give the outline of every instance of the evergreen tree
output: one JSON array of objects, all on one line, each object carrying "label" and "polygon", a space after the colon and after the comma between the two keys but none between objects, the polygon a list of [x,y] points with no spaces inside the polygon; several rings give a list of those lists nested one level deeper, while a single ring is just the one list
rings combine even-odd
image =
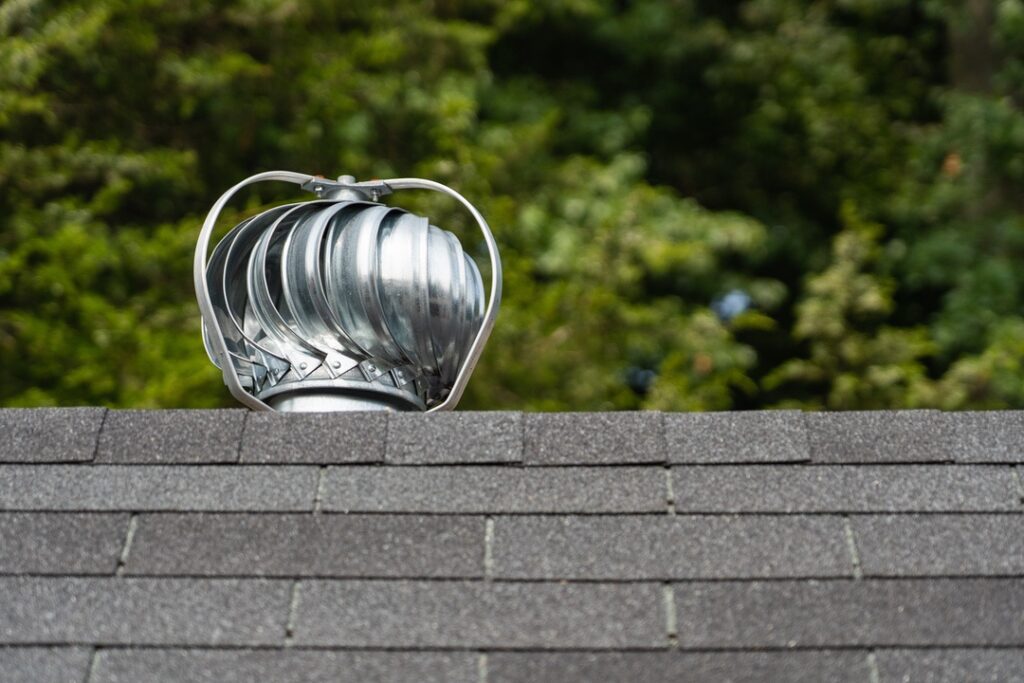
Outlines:
[{"label": "evergreen tree", "polygon": [[[419,174],[455,186],[479,206],[492,224],[505,261],[506,293],[498,326],[462,405],[476,408],[701,410],[796,405],[812,408],[1024,407],[1024,0],[746,0],[742,2],[567,0],[400,0],[386,4],[236,0],[220,3],[108,0],[11,0],[0,6],[0,403],[10,405],[211,406],[232,403],[203,350],[191,284],[191,251],[206,209],[225,188],[253,172],[275,168],[364,178]],[[480,248],[465,217],[441,197],[401,194],[401,202],[462,235],[471,250]],[[249,192],[224,216],[224,227],[290,195],[287,187]]]}]

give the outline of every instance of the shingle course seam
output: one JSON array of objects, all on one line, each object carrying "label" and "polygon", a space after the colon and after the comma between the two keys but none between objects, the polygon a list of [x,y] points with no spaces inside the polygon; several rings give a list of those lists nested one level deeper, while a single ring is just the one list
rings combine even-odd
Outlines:
[{"label": "shingle course seam", "polygon": [[[782,577],[730,577],[683,579],[671,577],[646,577],[642,579],[518,579],[470,577],[409,574],[392,577],[365,577],[355,574],[317,574],[313,575],[226,573],[222,574],[176,573],[148,573],[144,574],[125,574],[123,580],[171,580],[194,581],[198,583],[229,581],[289,583],[294,582],[349,583],[377,583],[381,584],[409,582],[428,584],[528,585],[575,586],[645,586],[656,587],[670,584],[677,586],[700,584],[765,584],[806,583],[825,584],[845,582],[863,584],[933,582],[1001,582],[1024,579],[1024,573],[1007,573],[919,574],[907,575],[869,574],[862,579],[811,574]],[[67,579],[114,579],[111,574],[79,573],[0,573],[0,579],[32,579],[52,581]]]},{"label": "shingle course seam", "polygon": [[[286,649],[282,644],[198,644],[185,642],[124,644],[119,642],[96,645],[93,641],[77,640],[40,641],[0,644],[0,651],[5,649],[94,648],[101,653],[118,651],[225,652],[329,653],[333,652],[379,654],[392,653],[424,654],[435,653],[476,653],[497,654],[512,653],[535,654],[664,654],[669,651],[662,645],[643,646],[631,645],[608,647],[560,645],[542,648],[530,645],[472,647],[463,645],[390,646],[301,644]],[[910,651],[1024,651],[1024,646],[996,644],[968,644],[927,646],[915,645],[887,644],[869,646],[861,645],[810,645],[798,644],[794,646],[699,646],[681,645],[677,652],[686,654],[703,653],[711,654],[750,653],[826,652]]]},{"label": "shingle course seam", "polygon": [[322,514],[322,501],[324,489],[324,483],[327,471],[327,466],[324,465],[319,468],[316,484],[316,488],[312,512],[315,514]]},{"label": "shingle course seam", "polygon": [[[678,518],[697,517],[848,517],[957,516],[1005,516],[1012,517],[1024,514],[1024,510],[885,510],[870,511],[837,509],[810,511],[742,511],[696,510],[679,511],[673,516]],[[634,516],[641,517],[661,518],[667,515],[662,511],[621,511],[495,512],[452,512],[418,511],[329,510],[318,513],[326,516],[346,517],[353,515],[415,517],[487,517],[498,518],[579,516],[590,518]],[[148,516],[159,515],[242,515],[263,516],[313,514],[313,510],[270,510],[256,509],[250,510],[192,509],[183,510],[171,509],[148,509],[139,507],[134,509],[46,508],[0,508],[0,514],[17,513],[36,515],[72,515],[88,514],[107,515],[144,514]]]},{"label": "shingle course seam", "polygon": [[99,428],[97,429],[91,458],[84,463],[90,464],[95,463],[98,456],[101,437],[106,421],[108,415],[110,411],[108,408],[104,408],[101,416]]},{"label": "shingle course seam", "polygon": [[810,419],[806,410],[802,410],[798,418],[806,458],[801,462],[804,464],[811,464],[816,462],[811,437],[811,430]]},{"label": "shingle course seam", "polygon": [[869,676],[869,683],[880,683],[880,675],[877,663],[877,659],[875,653],[875,649],[871,648],[866,655],[866,659]]},{"label": "shingle course seam", "polygon": [[[964,462],[923,460],[919,461],[907,460],[905,461],[869,461],[847,462],[739,462],[717,463],[672,463],[676,467],[683,469],[721,469],[743,467],[754,469],[829,469],[884,468],[928,468],[932,469],[953,468],[981,468],[995,469],[1007,467],[1015,467],[1017,463],[993,462]],[[581,466],[575,464],[536,466],[551,468],[568,468]],[[596,464],[591,466],[609,468],[624,466],[621,464]]]},{"label": "shingle course seam", "polygon": [[[296,644],[288,651],[298,653],[311,653],[337,651],[372,654],[401,653],[422,653],[440,650],[447,652],[478,653],[511,652],[556,654],[563,653],[604,653],[631,652],[657,654],[664,651],[656,647],[625,646],[614,650],[603,648],[579,646],[562,646],[547,648],[524,646],[509,648],[454,646],[441,647],[427,646],[385,646]],[[971,651],[1015,652],[1024,651],[1024,645],[987,644],[935,645],[832,645],[826,646],[799,644],[793,648],[786,646],[711,646],[686,648],[688,653],[772,652],[783,653],[794,651],[848,651],[870,653],[895,651],[948,652]],[[103,652],[143,651],[248,652],[282,652],[285,647],[280,644],[200,644],[184,645],[155,643],[121,644],[94,646]],[[31,644],[0,644],[0,650],[39,649],[69,647],[82,647],[81,643],[64,641],[42,641]]]},{"label": "shingle course seam", "polygon": [[124,575],[130,556],[132,542],[137,531],[138,523],[138,513],[132,513],[129,518],[121,551],[119,555],[117,566],[115,571],[115,575],[120,576]]},{"label": "shingle course seam", "polygon": [[669,463],[665,468],[666,496],[666,508],[668,516],[675,516],[677,513],[675,503],[675,496],[673,480],[672,467]]},{"label": "shingle course seam", "polygon": [[[1024,510],[886,511],[849,511],[836,509],[813,511],[757,511],[735,512],[711,511],[680,511],[675,515],[682,518],[695,517],[845,517],[958,516],[971,517],[998,516],[1015,517],[1024,515]],[[377,516],[469,517],[473,518],[528,517],[665,517],[664,511],[636,511],[590,512],[586,511],[538,512],[432,512],[408,511],[358,511],[324,510],[321,514],[326,517]],[[183,510],[161,509],[113,510],[71,509],[66,508],[52,509],[35,508],[30,510],[14,509],[0,509],[0,514],[7,514],[73,516],[77,515],[120,516],[135,514],[150,516],[170,515],[193,516],[237,516],[241,515],[280,516],[311,515],[313,510],[199,510],[193,509]]]},{"label": "shingle course seam", "polygon": [[242,429],[240,431],[237,445],[235,458],[232,464],[240,464],[242,461],[242,454],[243,444],[245,443],[246,433],[249,427],[250,418],[251,411],[247,411],[243,417]]},{"label": "shingle course seam", "polygon": [[300,589],[301,579],[296,578],[293,582],[291,587],[289,603],[285,622],[284,647],[289,648],[293,647],[295,630],[300,597]]},{"label": "shingle course seam", "polygon": [[[323,466],[343,468],[350,467],[385,467],[393,469],[439,469],[472,467],[476,468],[554,470],[586,468],[610,470],[640,467],[666,467],[663,461],[647,460],[640,462],[592,462],[581,459],[575,462],[547,464],[527,464],[519,462],[442,462],[407,463],[359,462],[319,463],[307,462],[236,462],[230,461],[200,462],[95,462],[87,460],[32,462],[0,462],[0,467],[46,467],[50,466],[79,467],[120,467],[142,469],[157,467],[172,468],[202,467],[207,468],[256,467],[294,468]],[[805,469],[842,468],[849,469],[867,467],[889,468],[910,467],[946,468],[961,467],[996,469],[1022,467],[1018,462],[964,461],[907,460],[901,461],[819,462],[792,461],[788,462],[734,461],[717,463],[697,462],[672,462],[673,467],[692,469],[718,469],[741,467],[761,469]]]},{"label": "shingle course seam", "polygon": [[863,574],[855,534],[849,519],[849,515],[843,515],[844,531],[846,544],[852,567],[853,573],[853,577],[858,580],[863,579]]},{"label": "shingle course seam", "polygon": [[522,413],[520,421],[520,456],[519,460],[520,464],[525,464],[526,460],[527,450],[528,426],[528,414]]},{"label": "shingle course seam", "polygon": [[490,584],[519,584],[558,585],[569,584],[592,585],[610,585],[633,584],[661,587],[668,583],[675,585],[685,584],[754,583],[802,583],[867,585],[903,582],[912,583],[952,583],[966,581],[974,583],[1004,583],[1013,579],[1024,578],[1024,574],[1002,576],[986,575],[906,576],[867,576],[859,580],[849,576],[791,577],[666,579],[660,578],[626,579],[572,579],[550,578],[538,579],[498,578],[488,581],[481,577],[328,577],[228,575],[131,575],[124,578],[92,574],[41,575],[35,574],[2,575],[8,579],[34,579],[42,581],[59,582],[65,579],[86,579],[96,583],[130,581],[137,584],[154,583],[170,579],[200,583],[231,583],[248,582],[280,585],[298,582],[378,584],[398,583],[443,584],[457,583],[484,587]]},{"label": "shingle course seam", "polygon": [[478,683],[488,683],[489,675],[488,657],[487,652],[480,652],[477,659],[477,677]]},{"label": "shingle course seam", "polygon": [[492,580],[494,576],[494,535],[495,527],[493,517],[489,515],[485,518],[484,539],[484,579],[488,581]]},{"label": "shingle course seam", "polygon": [[1024,508],[1024,478],[1022,478],[1020,471],[1022,467],[1018,465],[1011,467],[1011,473],[1016,483],[1019,495],[1018,502]]},{"label": "shingle course seam", "polygon": [[[160,580],[175,579],[201,581],[263,581],[286,582],[294,581],[347,582],[416,582],[446,584],[455,582],[489,584],[613,585],[640,585],[657,586],[665,584],[769,583],[806,582],[824,583],[846,581],[871,582],[890,582],[983,580],[1004,581],[1012,579],[1024,579],[1024,573],[984,574],[969,573],[959,574],[897,575],[869,574],[860,579],[850,576],[810,575],[795,575],[775,577],[736,577],[732,576],[687,578],[679,578],[668,576],[653,576],[638,578],[516,578],[495,577],[490,580],[480,576],[445,576],[413,574],[390,576],[370,576],[339,574],[293,575],[238,574],[151,573],[147,574],[124,574],[123,579],[147,579]],[[2,579],[44,579],[48,580],[121,578],[109,574],[75,573],[4,572],[0,574]]]},{"label": "shingle course seam", "polygon": [[675,599],[673,586],[671,582],[664,582],[662,593],[663,598],[662,605],[665,616],[666,640],[668,649],[677,649],[679,645],[678,638],[678,612]]},{"label": "shingle course seam", "polygon": [[[106,644],[97,646],[87,641],[41,641],[33,644],[0,644],[0,654],[5,649],[90,649],[96,652],[97,663],[104,653],[157,652],[192,653],[304,653],[308,654],[345,653],[372,655],[399,654],[478,654],[482,656],[510,654],[535,655],[630,655],[703,654],[708,655],[814,653],[862,653],[866,657],[876,657],[878,653],[914,652],[919,653],[959,653],[963,652],[1024,653],[1024,646],[999,644],[916,645],[886,644],[867,646],[858,644],[815,645],[798,643],[794,646],[753,645],[743,646],[726,645],[720,646],[682,645],[676,651],[656,646],[647,647],[630,645],[612,648],[561,645],[544,648],[533,646],[489,646],[478,648],[454,645],[418,646],[384,646],[303,644],[287,648],[278,644],[225,644],[215,645],[182,643],[162,644],[141,643],[137,644]],[[876,679],[871,675],[869,663],[869,681],[875,683]]]},{"label": "shingle course seam", "polygon": [[[509,648],[453,646],[362,646],[301,644],[287,649],[291,653],[315,653],[338,652],[371,654],[444,652],[448,653],[485,654],[508,652],[530,654],[573,654],[582,653],[605,654],[632,653],[656,655],[665,653],[664,648],[627,646],[611,650],[606,648],[563,646],[544,648],[526,646]],[[1024,652],[1024,646],[999,644],[921,645],[832,645],[824,646],[799,644],[794,647],[782,646],[719,646],[686,647],[685,652],[689,654],[703,653],[720,654],[758,652],[783,654],[790,652],[860,652],[866,655],[882,652],[947,652],[954,653],[963,651]],[[137,644],[111,644],[93,647],[101,654],[133,651],[214,653],[224,651],[240,653],[251,652],[285,652],[284,646],[277,644],[196,644],[186,645],[141,643]],[[29,644],[0,644],[0,653],[4,650],[75,648],[84,647],[80,642],[49,641]]]},{"label": "shingle course seam", "polygon": [[666,417],[664,411],[658,411],[658,416],[656,424],[659,431],[660,450],[661,462],[669,464],[671,461],[667,436]]},{"label": "shingle course seam", "polygon": [[90,656],[83,680],[83,683],[92,683],[97,666],[98,660],[100,656],[101,647],[93,647]]}]

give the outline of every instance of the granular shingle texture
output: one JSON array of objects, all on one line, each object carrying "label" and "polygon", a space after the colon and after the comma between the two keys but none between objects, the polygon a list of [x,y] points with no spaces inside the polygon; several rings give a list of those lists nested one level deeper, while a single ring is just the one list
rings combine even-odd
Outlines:
[{"label": "granular shingle texture", "polygon": [[503,517],[494,524],[494,577],[517,579],[621,579],[756,578],[814,576],[852,576],[853,569],[844,537],[843,519],[836,517],[796,517],[666,516],[653,519],[641,516],[548,516],[540,517]]},{"label": "granular shingle texture", "polygon": [[810,413],[806,415],[812,461],[820,462],[945,462],[953,460],[955,450],[952,439],[952,424],[948,415],[932,410],[910,411],[875,411],[828,413]]},{"label": "granular shingle texture", "polygon": [[689,413],[665,415],[665,429],[669,458],[674,463],[716,463],[797,462],[810,460],[807,431],[802,419],[802,414],[797,411],[765,411],[761,412]]},{"label": "granular shingle texture", "polygon": [[681,645],[698,648],[757,648],[875,646],[975,646],[994,645],[1024,647],[1024,582],[1018,579],[926,579],[830,581],[719,582],[679,584],[674,588]]},{"label": "granular shingle texture", "polygon": [[6,683],[80,683],[85,680],[91,656],[90,648],[58,647],[0,647],[0,670]]},{"label": "granular shingle texture", "polygon": [[0,441],[0,462],[75,462],[92,460],[96,454],[97,440],[107,411],[102,408],[40,408],[36,409],[0,409],[0,433],[3,437]]},{"label": "granular shingle texture", "polygon": [[581,413],[525,414],[524,463],[535,465],[605,464],[610,463],[660,463],[666,460],[664,420],[662,414],[651,412],[628,413]]},{"label": "granular shingle texture", "polygon": [[311,467],[278,468],[265,466],[235,467],[194,466],[190,467],[156,466],[135,467],[98,465],[86,467],[60,465],[56,466],[18,466],[0,467],[0,509],[13,510],[110,511],[280,511],[313,510],[317,470]]},{"label": "granular shingle texture", "polygon": [[475,653],[432,652],[286,651],[254,650],[111,649],[100,652],[90,683],[251,683],[255,681],[271,681],[275,683],[363,683],[369,681],[386,681],[398,683],[477,683],[478,657]]},{"label": "granular shingle texture", "polygon": [[128,527],[128,514],[110,514],[0,513],[0,574],[111,574],[116,568]]},{"label": "granular shingle texture", "polygon": [[643,584],[593,584],[465,582],[430,583],[419,581],[352,581],[343,583],[311,581],[301,583],[295,620],[295,641],[303,645],[365,647],[510,648],[656,648],[665,645],[660,586]]},{"label": "granular shingle texture", "polygon": [[865,576],[959,576],[982,575],[1024,576],[1024,515],[1015,514],[941,515],[882,515],[858,516],[850,520],[859,553],[860,564]]},{"label": "granular shingle texture", "polygon": [[878,465],[866,466],[765,465],[765,466],[673,467],[676,510],[680,512],[777,513],[808,512],[960,512],[1020,511],[1020,501],[1011,469],[982,466],[936,465]]},{"label": "granular shingle texture", "polygon": [[0,637],[13,644],[66,643],[101,645],[259,645],[277,643],[284,631],[289,599],[289,583],[252,579],[123,578],[119,577],[88,578],[24,576],[0,578],[0,593],[5,599],[0,605]]},{"label": "granular shingle texture", "polygon": [[728,681],[734,683],[762,683],[766,681],[785,681],[789,683],[862,683],[868,681],[869,667],[865,657],[858,652],[820,651],[760,652],[639,652],[617,653],[498,653],[488,658],[488,680],[494,683],[561,683],[565,681],[641,681],[645,683],[677,683],[681,681]]},{"label": "granular shingle texture", "polygon": [[0,410],[0,567],[0,682],[36,682],[447,681],[475,683],[618,681],[1024,681],[1024,414],[921,411],[835,414],[792,411],[690,414],[526,414],[514,413],[278,415],[238,411],[107,411],[103,409]]},{"label": "granular shingle texture", "polygon": [[569,467],[548,469],[513,467],[466,466],[462,467],[348,468],[329,468],[323,488],[322,509],[345,512],[486,513],[545,513],[574,512],[589,513],[664,512],[666,504],[666,481],[664,469],[657,467]]},{"label": "granular shingle texture", "polygon": [[968,412],[954,413],[947,416],[952,428],[951,442],[957,460],[968,462],[1003,462],[1024,463],[1024,411],[993,411],[991,412]]},{"label": "granular shingle texture", "polygon": [[902,683],[906,681],[920,681],[924,683],[959,683],[965,681],[1007,682],[1024,680],[1024,649],[987,649],[974,649],[882,650],[876,654],[880,683]]},{"label": "granular shingle texture", "polygon": [[299,413],[286,414],[262,412],[248,414],[241,446],[241,463],[297,464],[369,463],[383,461],[388,417],[382,413],[341,413],[333,414]]},{"label": "granular shingle texture", "polygon": [[100,435],[96,461],[103,463],[230,463],[238,460],[239,444],[247,414],[245,410],[112,410],[106,415]]},{"label": "granular shingle texture", "polygon": [[523,414],[516,412],[448,412],[435,415],[408,413],[396,413],[389,417],[386,460],[390,464],[459,464],[510,463],[521,462],[523,446]]},{"label": "granular shingle texture", "polygon": [[376,577],[481,577],[484,569],[481,544],[485,525],[481,518],[354,515],[263,514],[259,515],[219,514],[142,514],[138,519],[126,572],[132,574],[230,575]]}]

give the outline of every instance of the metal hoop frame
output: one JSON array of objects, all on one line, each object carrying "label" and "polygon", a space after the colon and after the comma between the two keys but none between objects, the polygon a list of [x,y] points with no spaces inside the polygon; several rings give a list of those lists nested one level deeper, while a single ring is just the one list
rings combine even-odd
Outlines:
[{"label": "metal hoop frame", "polygon": [[230,356],[210,297],[206,276],[210,240],[218,218],[230,199],[244,187],[262,182],[280,181],[298,185],[319,195],[327,188],[341,193],[352,192],[371,196],[374,200],[395,190],[416,189],[438,192],[455,200],[469,212],[479,227],[488,249],[491,268],[491,285],[488,302],[481,326],[457,374],[449,395],[439,404],[426,411],[430,412],[451,410],[455,408],[462,396],[494,326],[502,295],[502,269],[496,243],[487,222],[476,208],[458,192],[438,182],[416,178],[401,178],[360,182],[346,182],[350,179],[344,176],[337,181],[288,171],[270,171],[251,176],[232,187],[217,200],[206,217],[198,238],[194,260],[194,284],[202,320],[211,332],[212,350],[222,370],[224,381],[231,394],[243,404],[256,411],[274,411],[272,407],[245,391]]}]

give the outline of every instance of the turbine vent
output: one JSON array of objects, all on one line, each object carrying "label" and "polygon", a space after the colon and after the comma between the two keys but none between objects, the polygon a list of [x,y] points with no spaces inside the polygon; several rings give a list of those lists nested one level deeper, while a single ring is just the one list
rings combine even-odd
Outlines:
[{"label": "turbine vent", "polygon": [[[453,190],[428,180],[404,179],[358,183],[346,175],[335,181],[283,172],[255,175],[222,195],[207,218],[197,246],[195,274],[206,348],[235,397],[255,409],[302,410],[448,410],[457,403],[494,322],[501,293],[501,265],[489,228],[477,210]],[[490,251],[492,277],[489,302],[477,264],[465,253],[458,239],[423,217],[378,202],[379,197],[397,189],[426,189],[441,192],[459,201],[476,219]],[[319,199],[273,208],[240,223],[219,242],[206,262],[210,234],[223,205],[242,186],[264,180],[286,180],[316,193]]]}]

